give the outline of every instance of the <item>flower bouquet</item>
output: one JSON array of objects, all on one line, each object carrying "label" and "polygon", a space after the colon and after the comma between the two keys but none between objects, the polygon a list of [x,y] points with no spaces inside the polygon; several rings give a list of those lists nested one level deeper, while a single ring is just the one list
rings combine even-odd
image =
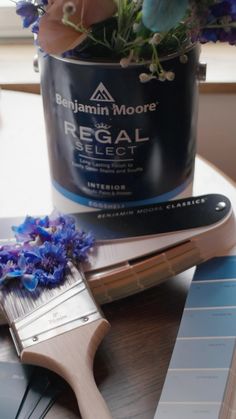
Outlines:
[{"label": "flower bouquet", "polygon": [[50,161],[54,204],[59,211],[71,213],[89,209],[127,208],[136,205],[144,205],[190,194],[194,171],[196,140],[198,81],[201,68],[199,64],[199,43],[213,41],[225,41],[236,44],[236,0],[27,0],[21,0],[16,3],[16,11],[22,18],[24,27],[31,26],[39,52],[41,83]]},{"label": "flower bouquet", "polygon": [[50,54],[60,54],[64,57],[83,59],[97,59],[113,61],[119,61],[122,67],[127,67],[131,62],[139,63],[145,61],[149,62],[149,73],[140,75],[140,79],[143,83],[157,76],[161,80],[173,80],[174,74],[164,73],[160,58],[174,52],[179,51],[182,62],[186,60],[184,53],[186,46],[197,41],[203,42],[220,41],[236,44],[236,0],[230,0],[19,0],[16,4],[16,13],[22,16],[24,28],[32,25],[32,30],[36,35],[38,45],[46,52]]}]

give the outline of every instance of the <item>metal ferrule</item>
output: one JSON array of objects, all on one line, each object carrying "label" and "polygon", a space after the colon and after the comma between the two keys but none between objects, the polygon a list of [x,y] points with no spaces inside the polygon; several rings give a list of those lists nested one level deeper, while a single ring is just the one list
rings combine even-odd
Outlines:
[{"label": "metal ferrule", "polygon": [[89,289],[86,286],[83,280],[81,279],[70,287],[54,298],[27,315],[11,323],[10,331],[19,356],[23,349],[61,334],[94,321],[103,317],[94,301]]}]

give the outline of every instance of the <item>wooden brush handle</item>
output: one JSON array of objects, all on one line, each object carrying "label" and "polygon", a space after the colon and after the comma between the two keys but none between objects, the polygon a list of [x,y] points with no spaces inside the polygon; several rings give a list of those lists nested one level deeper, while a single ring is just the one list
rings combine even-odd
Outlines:
[{"label": "wooden brush handle", "polygon": [[40,366],[47,368],[55,372],[64,378],[70,385],[74,391],[77,399],[81,415],[83,419],[93,419],[98,417],[104,419],[111,419],[112,417],[104,400],[96,385],[93,374],[93,362],[95,353],[99,344],[109,329],[109,323],[104,319],[99,319],[91,323],[31,346],[23,350],[21,356],[22,362]]}]

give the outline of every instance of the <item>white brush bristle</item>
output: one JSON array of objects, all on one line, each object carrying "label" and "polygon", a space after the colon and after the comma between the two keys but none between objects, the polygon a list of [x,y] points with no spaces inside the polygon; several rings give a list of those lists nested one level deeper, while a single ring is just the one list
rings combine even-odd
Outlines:
[{"label": "white brush bristle", "polygon": [[42,306],[46,304],[51,300],[64,292],[69,288],[73,287],[77,282],[83,280],[83,277],[80,271],[72,265],[69,266],[68,272],[63,283],[52,288],[38,288],[34,291],[29,291],[23,288],[16,284],[9,284],[0,290],[0,304],[1,308],[7,319],[9,324],[18,319],[32,312]]}]

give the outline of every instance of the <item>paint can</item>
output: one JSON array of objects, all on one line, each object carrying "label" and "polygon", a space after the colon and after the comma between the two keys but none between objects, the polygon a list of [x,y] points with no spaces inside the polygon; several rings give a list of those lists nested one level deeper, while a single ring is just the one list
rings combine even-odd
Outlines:
[{"label": "paint can", "polygon": [[40,61],[41,86],[46,126],[54,205],[60,211],[73,213],[87,210],[123,208],[154,203],[191,194],[196,148],[196,135],[198,99],[199,46],[195,45],[185,51],[186,62],[182,64],[179,53],[168,56],[162,63],[165,70],[173,72],[175,76],[173,81],[162,81],[153,79],[147,83],[141,83],[139,76],[147,71],[147,65],[133,64],[124,69],[118,63],[82,61],[62,58],[54,56],[41,56]]}]

